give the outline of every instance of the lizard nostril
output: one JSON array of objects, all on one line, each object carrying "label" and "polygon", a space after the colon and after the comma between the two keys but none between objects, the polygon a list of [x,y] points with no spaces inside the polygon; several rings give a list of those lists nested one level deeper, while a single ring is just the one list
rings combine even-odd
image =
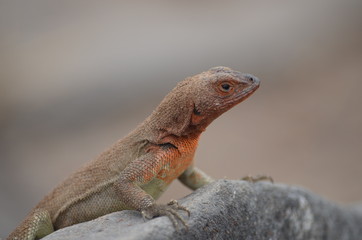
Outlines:
[{"label": "lizard nostril", "polygon": [[260,80],[256,77],[250,74],[245,74],[244,76],[249,83],[254,84],[259,84]]}]

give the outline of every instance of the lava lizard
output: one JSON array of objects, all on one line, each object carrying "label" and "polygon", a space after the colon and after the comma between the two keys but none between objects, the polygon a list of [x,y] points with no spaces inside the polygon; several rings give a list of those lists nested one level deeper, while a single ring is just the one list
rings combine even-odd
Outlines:
[{"label": "lava lizard", "polygon": [[243,74],[226,67],[215,67],[192,77],[189,77],[179,83],[164,99],[148,118],[127,136],[117,142],[93,161],[74,173],[41,200],[33,209],[25,219],[10,235],[7,239],[31,240],[41,238],[58,229],[82,222],[88,221],[112,212],[128,209],[137,209],[146,218],[166,215],[176,227],[179,222],[186,225],[178,210],[189,211],[174,200],[167,204],[158,204],[154,201],[163,193],[171,182],[177,178],[188,187],[194,190],[214,180],[193,165],[193,159],[200,135],[212,121],[225,112],[251,95],[259,86],[260,81],[255,77],[249,74]]}]

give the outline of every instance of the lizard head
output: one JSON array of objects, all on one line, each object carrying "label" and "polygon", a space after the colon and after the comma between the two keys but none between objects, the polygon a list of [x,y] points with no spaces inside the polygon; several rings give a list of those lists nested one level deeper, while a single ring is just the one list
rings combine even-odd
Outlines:
[{"label": "lizard head", "polygon": [[226,67],[214,67],[209,70],[188,78],[178,83],[176,87],[166,96],[154,112],[145,122],[150,125],[160,133],[158,139],[162,139],[165,136],[171,135],[182,136],[180,135],[198,134],[205,130],[208,125],[215,119],[223,113],[244,100],[252,94],[259,86],[259,79],[249,74],[243,74]]},{"label": "lizard head", "polygon": [[190,87],[189,91],[194,105],[193,112],[191,118],[191,125],[198,126],[204,129],[215,119],[223,113],[244,100],[252,94],[258,88],[260,83],[259,79],[249,74],[243,74],[226,67],[214,67],[189,79]]}]

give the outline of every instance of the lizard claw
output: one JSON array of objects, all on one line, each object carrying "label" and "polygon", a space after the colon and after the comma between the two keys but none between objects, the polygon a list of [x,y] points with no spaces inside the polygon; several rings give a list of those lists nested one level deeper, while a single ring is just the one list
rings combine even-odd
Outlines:
[{"label": "lizard claw", "polygon": [[190,216],[190,211],[185,207],[178,204],[180,203],[176,202],[178,201],[173,199],[166,205],[171,206],[172,206],[178,210],[182,210],[186,212],[188,215],[189,218]]},{"label": "lizard claw", "polygon": [[144,219],[150,219],[154,217],[161,216],[167,216],[170,220],[175,228],[179,230],[179,221],[188,230],[188,226],[184,219],[181,217],[179,213],[177,213],[177,210],[182,210],[187,212],[188,216],[190,216],[190,211],[186,208],[178,204],[179,203],[175,200],[171,200],[167,205],[156,204],[152,204],[152,205],[142,210],[141,213]]},{"label": "lizard claw", "polygon": [[254,183],[260,181],[268,181],[272,183],[274,183],[274,181],[272,177],[267,175],[258,175],[254,177],[249,175],[247,176],[242,178],[242,180]]}]

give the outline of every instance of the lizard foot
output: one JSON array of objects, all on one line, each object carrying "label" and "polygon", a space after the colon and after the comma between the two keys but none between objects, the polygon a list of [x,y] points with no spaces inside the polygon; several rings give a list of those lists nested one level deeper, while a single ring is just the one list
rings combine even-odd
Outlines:
[{"label": "lizard foot", "polygon": [[188,216],[190,216],[190,211],[186,208],[180,205],[179,204],[176,200],[171,200],[167,205],[155,204],[153,204],[150,206],[141,211],[142,216],[146,219],[150,219],[154,217],[161,216],[167,216],[171,221],[174,226],[177,230],[179,229],[179,225],[178,221],[182,223],[183,226],[188,230],[188,226],[183,218],[177,212],[177,210],[182,210],[186,212],[187,212]]},{"label": "lizard foot", "polygon": [[272,177],[267,175],[258,175],[254,177],[249,175],[247,176],[242,178],[242,180],[254,183],[260,181],[268,181],[272,183],[274,183],[274,181]]}]

